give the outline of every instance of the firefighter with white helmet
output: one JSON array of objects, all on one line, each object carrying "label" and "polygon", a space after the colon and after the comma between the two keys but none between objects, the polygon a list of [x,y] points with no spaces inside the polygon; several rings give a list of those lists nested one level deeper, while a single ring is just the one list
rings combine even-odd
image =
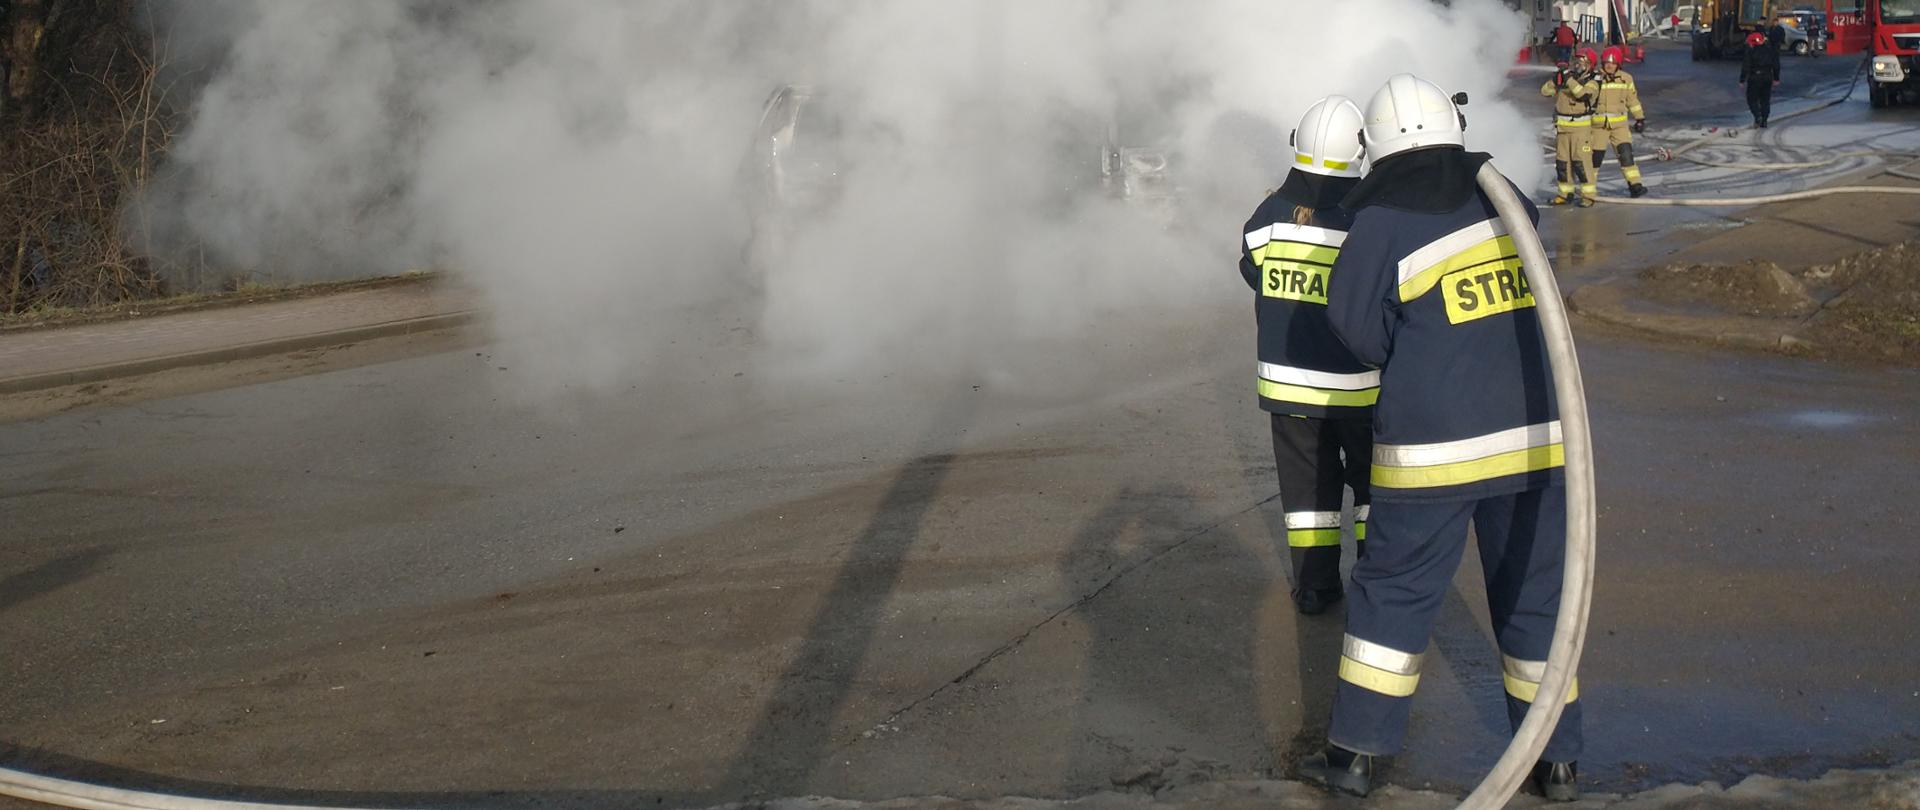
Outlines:
[{"label": "firefighter with white helmet", "polygon": [[1360,364],[1328,328],[1326,312],[1328,275],[1343,243],[1350,218],[1337,204],[1359,181],[1365,156],[1361,141],[1362,116],[1357,106],[1344,96],[1328,96],[1309,107],[1291,138],[1296,160],[1282,185],[1259,205],[1245,226],[1240,271],[1256,295],[1259,359],[1257,385],[1260,407],[1268,412],[1294,579],[1292,594],[1297,609],[1308,616],[1321,613],[1345,596],[1340,571],[1344,488],[1354,491],[1353,534],[1365,547],[1372,406],[1378,394],[1379,372]]},{"label": "firefighter with white helmet", "polygon": [[1590,141],[1594,95],[1592,69],[1593,51],[1589,48],[1580,50],[1572,66],[1562,68],[1541,87],[1541,95],[1554,98],[1555,110],[1557,193],[1550,203],[1557,206],[1576,201],[1582,207],[1591,207],[1598,190],[1589,173],[1592,156]]},{"label": "firefighter with white helmet", "polygon": [[1631,197],[1637,198],[1647,194],[1633,150],[1632,133],[1645,131],[1645,114],[1639,99],[1633,77],[1620,67],[1626,51],[1618,46],[1610,46],[1600,55],[1599,72],[1591,84],[1595,108],[1592,118],[1591,141],[1595,182],[1606,150],[1610,147],[1617,153]]},{"label": "firefighter with white helmet", "polygon": [[[1300,776],[1361,796],[1372,789],[1374,757],[1397,754],[1402,745],[1435,617],[1461,560],[1471,524],[1485,575],[1492,625],[1502,656],[1509,718],[1516,728],[1539,689],[1554,632],[1565,554],[1564,454],[1546,341],[1515,243],[1475,177],[1491,157],[1464,149],[1465,118],[1442,89],[1408,73],[1392,77],[1365,107],[1364,143],[1373,167],[1342,204],[1355,217],[1330,278],[1328,323],[1359,362],[1381,370],[1373,433],[1368,544],[1350,576],[1346,629],[1326,749],[1300,763]],[[1533,783],[1552,800],[1577,799],[1575,764],[1582,743],[1577,685],[1533,775]]]}]

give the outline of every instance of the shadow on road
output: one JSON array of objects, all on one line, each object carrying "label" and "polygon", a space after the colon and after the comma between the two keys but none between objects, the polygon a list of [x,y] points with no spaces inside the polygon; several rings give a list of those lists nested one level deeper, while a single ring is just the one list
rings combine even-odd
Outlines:
[{"label": "shadow on road", "polygon": [[1087,626],[1086,676],[1076,720],[1066,783],[1094,789],[1154,790],[1188,778],[1246,777],[1228,763],[1272,748],[1262,718],[1257,671],[1258,613],[1271,585],[1268,567],[1228,532],[1201,529],[1208,521],[1193,511],[1194,495],[1181,486],[1125,487],[1080,529],[1063,559],[1063,579],[1080,594],[1088,583],[1074,581],[1076,573],[1111,579],[1076,611]]},{"label": "shadow on road", "polygon": [[854,542],[835,581],[809,627],[801,648],[781,675],[759,721],[751,731],[719,788],[722,796],[805,796],[812,776],[831,747],[835,716],[847,699],[882,618],[881,612],[894,588],[928,512],[958,457],[947,453],[917,458],[901,469],[867,526]]},{"label": "shadow on road", "polygon": [[111,554],[111,550],[104,547],[95,547],[61,557],[37,567],[11,575],[0,581],[0,613],[18,605],[83,580],[100,566],[101,562]]}]

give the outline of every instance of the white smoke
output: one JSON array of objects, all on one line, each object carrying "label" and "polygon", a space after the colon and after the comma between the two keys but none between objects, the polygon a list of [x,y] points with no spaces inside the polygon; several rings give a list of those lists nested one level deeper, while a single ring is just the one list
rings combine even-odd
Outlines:
[{"label": "white smoke", "polygon": [[[1491,152],[1524,189],[1538,178],[1535,128],[1497,98],[1526,22],[1498,0],[1342,0],[1053,0],[1039,4],[997,0],[487,0],[154,0],[175,26],[206,41],[207,80],[173,156],[177,171],[148,198],[174,244],[204,243],[211,261],[284,281],[372,274],[440,266],[481,291],[507,344],[540,361],[546,382],[596,386],[649,384],[713,361],[712,343],[750,344],[756,374],[797,379],[876,368],[990,375],[1045,346],[1059,350],[1240,295],[1234,265],[1239,225],[1287,166],[1286,136],[1304,107],[1329,92],[1364,100],[1390,74],[1410,71],[1471,95],[1469,146]],[[761,105],[776,86],[805,83],[837,119],[804,147],[832,158],[834,187],[828,201],[804,214],[768,213],[754,155]],[[1100,189],[1099,165],[1107,135],[1172,157],[1173,198],[1121,199]]]}]

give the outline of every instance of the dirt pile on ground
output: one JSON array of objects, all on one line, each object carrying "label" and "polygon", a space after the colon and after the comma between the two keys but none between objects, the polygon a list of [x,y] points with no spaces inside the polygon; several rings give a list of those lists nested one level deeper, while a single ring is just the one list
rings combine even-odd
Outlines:
[{"label": "dirt pile on ground", "polygon": [[1832,263],[1788,269],[1769,261],[1751,260],[1737,264],[1674,264],[1644,270],[1638,275],[1642,292],[1648,298],[1666,304],[1707,308],[1723,313],[1793,322],[1790,332],[1800,340],[1792,344],[1810,354],[1838,358],[1920,364],[1920,243],[1908,242],[1855,254]]},{"label": "dirt pile on ground", "polygon": [[1862,356],[1920,364],[1920,243],[1910,242],[1852,256],[1834,264],[1811,267],[1805,275],[1837,291],[1811,320],[1806,336],[1818,346],[1849,347]]},{"label": "dirt pile on ground", "polygon": [[1802,280],[1773,262],[1750,260],[1736,265],[1700,264],[1689,265],[1673,264],[1644,270],[1639,274],[1643,287],[1650,297],[1663,302],[1708,306],[1725,312],[1762,317],[1807,317],[1820,306]]}]

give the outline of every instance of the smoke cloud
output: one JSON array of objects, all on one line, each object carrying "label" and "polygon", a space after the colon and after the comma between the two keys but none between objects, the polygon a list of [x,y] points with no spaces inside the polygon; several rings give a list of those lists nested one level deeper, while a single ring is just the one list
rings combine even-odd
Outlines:
[{"label": "smoke cloud", "polygon": [[[1234,265],[1241,222],[1286,170],[1292,122],[1318,96],[1342,92],[1362,102],[1389,75],[1407,70],[1471,95],[1469,147],[1490,151],[1523,188],[1537,181],[1536,128],[1498,100],[1505,70],[1526,23],[1497,0],[1345,0],[1051,0],[1042,4],[1007,0],[485,0],[154,0],[172,30],[186,33],[202,84],[168,178],[146,197],[163,239],[154,249],[200,244],[211,262],[287,282],[442,268],[482,293],[504,346],[540,366],[543,384],[590,387],[649,385],[689,372],[743,372],[781,384],[882,368],[936,378],[1014,373],[1037,351],[1060,352],[1243,295]],[[762,121],[764,104],[782,86],[803,98],[792,133]]]}]

